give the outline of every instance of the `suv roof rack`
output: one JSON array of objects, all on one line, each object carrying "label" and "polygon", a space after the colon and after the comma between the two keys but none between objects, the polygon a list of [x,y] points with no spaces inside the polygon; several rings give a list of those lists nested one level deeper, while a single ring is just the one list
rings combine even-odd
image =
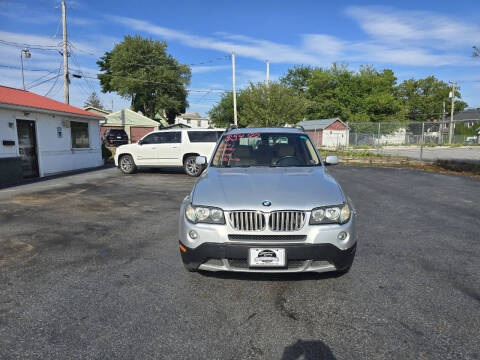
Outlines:
[{"label": "suv roof rack", "polygon": [[228,132],[235,129],[238,129],[238,126],[234,124],[230,124],[225,131],[226,132]]},{"label": "suv roof rack", "polygon": [[292,127],[303,131],[304,133],[305,131],[305,130],[303,126],[299,125],[295,125]]}]

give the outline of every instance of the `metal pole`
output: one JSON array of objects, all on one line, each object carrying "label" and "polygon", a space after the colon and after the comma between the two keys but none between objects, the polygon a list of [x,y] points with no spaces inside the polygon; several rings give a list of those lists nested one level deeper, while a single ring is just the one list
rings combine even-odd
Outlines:
[{"label": "metal pole", "polygon": [[456,82],[450,82],[452,83],[452,87],[451,106],[451,113],[449,131],[449,144],[453,143],[452,142],[453,132],[453,122],[454,106],[455,92],[455,88]]},{"label": "metal pole", "polygon": [[232,52],[232,64],[233,82],[233,97],[234,115],[234,124],[237,125],[237,113],[236,94],[236,88],[235,69],[235,54],[236,53]]},{"label": "metal pole", "polygon": [[377,154],[379,154],[380,146],[380,139],[381,129],[381,125],[382,124],[378,123],[378,129],[377,144]]},{"label": "metal pole", "polygon": [[422,123],[422,128],[421,141],[420,156],[420,160],[421,162],[423,158],[423,154],[424,138],[424,127],[425,123],[423,121]]},{"label": "metal pole", "polygon": [[443,144],[443,129],[445,125],[446,114],[445,110],[446,108],[446,104],[444,99],[443,103],[442,114],[442,119],[439,128],[439,144]]},{"label": "metal pole", "polygon": [[21,50],[21,56],[20,54],[21,62],[21,70],[22,78],[23,90],[25,90],[24,74],[23,63],[23,50]]},{"label": "metal pole", "polygon": [[68,58],[67,37],[66,14],[66,5],[65,1],[62,1],[62,12],[63,34],[63,51],[64,73],[64,102],[69,105],[69,85],[68,62]]},{"label": "metal pole", "polygon": [[267,60],[266,63],[266,84],[268,88],[269,85],[269,60]]}]

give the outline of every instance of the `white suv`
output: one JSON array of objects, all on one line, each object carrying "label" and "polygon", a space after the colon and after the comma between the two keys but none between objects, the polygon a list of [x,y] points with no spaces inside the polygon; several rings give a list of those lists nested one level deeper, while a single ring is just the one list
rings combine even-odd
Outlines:
[{"label": "white suv", "polygon": [[190,176],[199,176],[204,167],[197,164],[195,160],[197,156],[204,156],[209,159],[214,149],[218,139],[225,130],[219,129],[199,129],[190,128],[186,129],[182,129],[162,130],[149,133],[136,143],[121,146],[117,148],[115,156],[115,164],[123,173],[130,174],[135,172],[137,168],[168,167],[178,167],[183,166],[186,173]]}]

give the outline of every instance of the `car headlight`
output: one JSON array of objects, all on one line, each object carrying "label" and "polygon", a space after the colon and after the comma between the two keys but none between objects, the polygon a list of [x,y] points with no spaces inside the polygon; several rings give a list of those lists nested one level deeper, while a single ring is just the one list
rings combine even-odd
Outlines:
[{"label": "car headlight", "polygon": [[221,224],[225,224],[225,220],[223,210],[219,208],[214,207],[200,206],[193,206],[192,204],[188,204],[185,209],[185,215],[188,220],[193,223],[202,223]]},{"label": "car headlight", "polygon": [[320,224],[332,224],[334,223],[343,224],[349,221],[351,215],[351,211],[348,202],[344,204],[339,206],[331,206],[315,208],[312,210],[309,224],[313,225]]}]

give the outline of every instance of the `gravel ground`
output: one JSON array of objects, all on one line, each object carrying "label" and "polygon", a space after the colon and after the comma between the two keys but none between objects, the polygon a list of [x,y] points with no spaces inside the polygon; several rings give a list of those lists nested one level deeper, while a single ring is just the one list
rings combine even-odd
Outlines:
[{"label": "gravel ground", "polygon": [[195,182],[180,172],[151,171],[123,177],[115,168],[0,190],[0,359],[104,359],[109,358],[146,359],[480,359],[480,242],[480,180],[459,176],[427,173],[416,170],[336,166],[329,168],[355,203],[360,215],[358,221],[359,242],[356,259],[350,272],[342,276],[306,274],[302,275],[186,273],[179,258],[176,229],[179,204]]}]

